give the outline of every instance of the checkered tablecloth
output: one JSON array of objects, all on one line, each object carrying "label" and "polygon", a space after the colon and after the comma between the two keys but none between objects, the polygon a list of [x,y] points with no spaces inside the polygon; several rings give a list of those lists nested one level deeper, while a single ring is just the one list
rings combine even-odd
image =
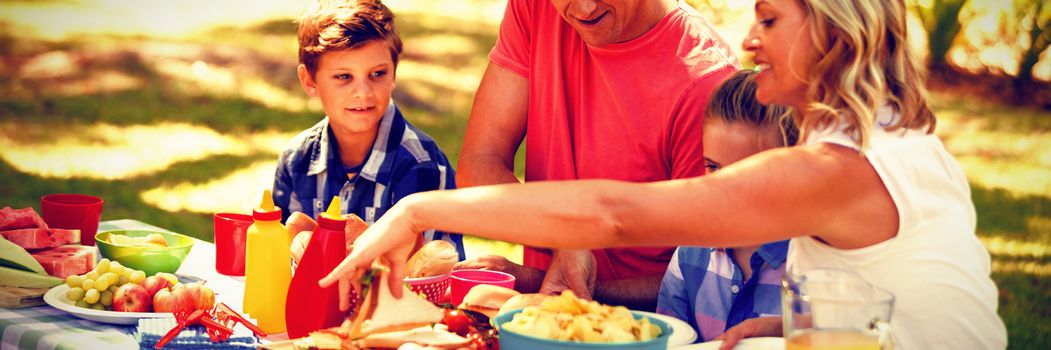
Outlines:
[{"label": "checkered tablecloth", "polygon": [[[136,326],[125,326],[102,323],[81,319],[50,306],[45,305],[30,308],[12,309],[0,309],[0,350],[17,349],[139,349],[139,344],[134,337]],[[242,281],[236,278],[221,275],[216,272],[214,266],[215,249],[213,244],[205,241],[196,241],[191,251],[177,273],[208,281],[208,285],[215,291],[217,300],[223,301],[239,312],[244,288]],[[165,230],[154,226],[134,220],[115,220],[100,222],[99,231],[122,229],[142,229]]]},{"label": "checkered tablecloth", "polygon": [[122,327],[81,319],[47,305],[18,309],[0,309],[0,332],[2,332],[1,350],[19,349],[139,349],[138,343],[132,336],[136,330],[134,326]]}]

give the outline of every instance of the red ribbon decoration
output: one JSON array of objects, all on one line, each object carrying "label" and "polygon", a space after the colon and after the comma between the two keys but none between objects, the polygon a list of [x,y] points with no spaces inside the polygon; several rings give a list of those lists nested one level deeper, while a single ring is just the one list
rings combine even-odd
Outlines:
[{"label": "red ribbon decoration", "polygon": [[177,325],[167,332],[154,346],[155,349],[162,349],[165,345],[176,337],[185,327],[193,325],[204,325],[211,342],[222,342],[227,340],[233,333],[233,327],[238,323],[242,324],[256,335],[260,337],[265,337],[268,335],[264,331],[225,304],[220,302],[211,310],[195,310],[191,311],[179,310],[174,313],[175,317],[177,321]]}]

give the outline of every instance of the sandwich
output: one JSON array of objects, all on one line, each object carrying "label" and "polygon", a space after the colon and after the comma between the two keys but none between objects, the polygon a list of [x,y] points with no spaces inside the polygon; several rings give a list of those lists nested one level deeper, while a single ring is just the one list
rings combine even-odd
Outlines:
[{"label": "sandwich", "polygon": [[513,297],[520,295],[518,291],[504,287],[485,284],[480,284],[471,288],[464,297],[463,301],[458,308],[476,312],[483,314],[489,318],[495,317],[503,304]]},{"label": "sandwich", "polygon": [[291,340],[291,347],[284,347],[288,344],[273,343],[263,347],[269,349],[349,349],[372,348],[397,348],[406,343],[413,343],[434,348],[451,349],[467,346],[471,340],[449,332],[442,327],[433,327],[444,318],[444,311],[403,285],[403,295],[401,299],[394,298],[389,287],[389,270],[379,265],[375,266],[362,277],[361,286],[364,297],[356,314],[347,319],[340,327],[325,329],[313,332],[307,337]]},{"label": "sandwich", "polygon": [[374,333],[378,333],[407,330],[429,325],[440,322],[444,316],[443,310],[412,291],[406,286],[402,285],[403,295],[401,299],[395,299],[389,288],[388,278],[389,270],[375,267],[363,277],[362,290],[366,290],[364,299],[359,310],[353,320],[349,319],[340,327],[346,331],[349,339],[359,339]]},{"label": "sandwich", "polygon": [[409,330],[372,334],[355,342],[356,346],[367,349],[376,348],[399,348],[406,344],[410,343],[423,346],[429,349],[456,349],[470,345],[471,340],[450,332],[439,327],[425,326]]}]

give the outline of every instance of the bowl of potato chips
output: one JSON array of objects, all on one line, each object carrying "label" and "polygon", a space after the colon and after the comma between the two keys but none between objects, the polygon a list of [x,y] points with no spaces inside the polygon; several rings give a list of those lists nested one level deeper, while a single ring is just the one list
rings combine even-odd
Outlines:
[{"label": "bowl of potato chips", "polygon": [[566,291],[561,295],[547,298],[539,305],[505,312],[496,316],[493,322],[499,330],[500,347],[505,350],[526,349],[631,349],[635,350],[666,349],[673,330],[668,324],[658,319],[648,317],[620,306],[615,307],[577,298],[572,292]]}]

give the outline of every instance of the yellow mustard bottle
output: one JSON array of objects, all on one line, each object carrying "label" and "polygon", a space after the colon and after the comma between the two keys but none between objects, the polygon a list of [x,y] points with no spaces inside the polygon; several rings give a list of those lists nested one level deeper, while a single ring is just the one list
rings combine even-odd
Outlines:
[{"label": "yellow mustard bottle", "polygon": [[254,223],[247,230],[245,285],[243,310],[255,319],[259,327],[269,334],[285,333],[286,329],[285,319],[286,295],[291,279],[291,267],[289,257],[290,240],[288,231],[280,222],[282,217],[281,210],[274,205],[270,190],[265,190],[259,207],[252,211]]}]

